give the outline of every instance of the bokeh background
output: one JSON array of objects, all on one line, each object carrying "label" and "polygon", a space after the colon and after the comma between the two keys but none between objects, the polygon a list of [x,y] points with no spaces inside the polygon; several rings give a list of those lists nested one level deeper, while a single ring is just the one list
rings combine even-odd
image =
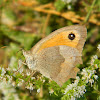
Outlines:
[{"label": "bokeh background", "polygon": [[[100,45],[100,0],[0,0],[0,65],[4,67],[4,68],[8,68],[9,66],[13,69],[18,67],[18,60],[20,59],[24,61],[24,58],[20,49],[29,50],[41,39],[45,37],[55,30],[65,26],[73,25],[78,24],[82,24],[86,25],[88,34],[87,35],[87,39],[84,47],[83,54],[83,65],[80,66],[80,69],[87,67],[89,62],[90,62],[91,56],[95,55],[99,55],[97,56],[100,57],[100,52],[98,52],[97,47],[99,43]],[[22,100],[60,100],[60,99],[62,95],[51,95],[48,93],[48,89],[45,85],[41,87],[43,89],[42,90],[38,95],[35,89],[32,91],[28,90],[23,86],[14,88],[18,97]],[[97,92],[99,93],[93,93],[91,88],[88,90],[86,95],[87,99],[83,99],[83,98],[77,100],[97,100],[97,96],[100,95],[100,91]],[[5,88],[0,88],[0,100],[4,97],[6,97],[4,90],[5,91],[10,91],[11,89],[10,87],[9,89],[4,87]],[[28,69],[27,66],[24,66],[25,69]],[[15,100],[13,99],[9,99],[10,100]],[[5,100],[9,100],[7,99],[5,99]],[[47,81],[48,83],[48,78]]]}]

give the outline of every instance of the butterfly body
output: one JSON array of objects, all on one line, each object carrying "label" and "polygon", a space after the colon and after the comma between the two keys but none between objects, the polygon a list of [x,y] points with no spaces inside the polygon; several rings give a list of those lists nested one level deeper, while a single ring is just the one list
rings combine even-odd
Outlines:
[{"label": "butterfly body", "polygon": [[78,64],[82,64],[82,58],[81,60],[83,46],[85,41],[86,35],[86,28],[84,26],[78,25],[74,25],[72,26],[71,26],[59,29],[40,41],[29,51],[23,51],[23,53],[26,59],[26,62],[28,66],[30,69],[39,71],[40,73],[49,78],[50,78],[55,81],[61,86],[70,78],[75,78],[76,75],[79,70],[77,67],[74,67]]}]

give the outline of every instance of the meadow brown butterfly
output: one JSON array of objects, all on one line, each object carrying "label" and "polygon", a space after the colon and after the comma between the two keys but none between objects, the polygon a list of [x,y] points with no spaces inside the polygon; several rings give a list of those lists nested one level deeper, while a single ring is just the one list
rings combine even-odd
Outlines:
[{"label": "meadow brown butterfly", "polygon": [[87,28],[86,30],[85,26],[79,25],[71,25],[73,26],[68,26],[57,30],[53,32],[48,36],[45,38],[41,40],[29,51],[24,51],[23,49],[23,55],[25,56],[27,67],[28,65],[29,69],[38,71],[46,77],[50,78],[56,82],[59,86],[61,86],[70,78],[75,78],[79,69],[76,67],[74,67],[78,64],[82,64],[82,60],[81,58],[82,54],[82,50],[87,36]]}]

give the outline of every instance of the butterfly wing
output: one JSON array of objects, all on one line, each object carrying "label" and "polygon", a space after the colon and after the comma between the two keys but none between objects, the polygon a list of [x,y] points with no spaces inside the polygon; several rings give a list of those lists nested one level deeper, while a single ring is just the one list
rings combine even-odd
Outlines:
[{"label": "butterfly wing", "polygon": [[[31,52],[31,56],[33,57],[35,63],[35,67],[33,67],[45,76],[50,78],[57,82],[60,86],[70,78],[75,78],[76,75],[78,71],[78,68],[75,67],[76,64],[81,63],[82,63],[81,56],[82,51],[84,43],[86,39],[87,34],[85,26],[77,25],[72,25],[74,26],[70,26],[59,29],[55,31],[51,34],[45,38],[43,39],[32,48],[30,52]],[[74,35],[74,39],[72,41],[71,35]]]},{"label": "butterfly wing", "polygon": [[[70,26],[64,27],[57,30],[53,32],[49,35],[41,40],[34,46],[32,47],[31,52],[34,56],[37,52],[42,50],[42,49],[54,46],[60,45],[64,45],[72,47],[72,45],[75,49],[76,48],[81,52],[82,52],[84,44],[86,40],[87,34],[87,30],[85,26],[81,25],[72,25]],[[75,34],[77,35],[77,39],[75,41],[71,41],[71,43],[67,38],[63,38],[68,35],[66,34],[69,30],[70,32],[74,30],[79,34]],[[62,32],[65,32],[63,35]]]},{"label": "butterfly wing", "polygon": [[57,82],[57,84],[61,85],[60,86],[64,84],[62,83],[64,83],[70,78],[75,78],[77,73],[79,70],[79,69],[75,67],[75,61],[77,65],[77,63],[78,57],[80,61],[81,55],[78,51],[77,49],[62,45],[63,46],[58,46],[46,48],[43,50],[38,54],[37,55],[36,57],[35,55],[36,63],[36,70],[40,71],[40,73],[47,77],[52,79]]},{"label": "butterfly wing", "polygon": [[77,72],[80,70],[78,68],[73,66],[71,62],[66,62],[65,60],[65,62],[61,64],[61,68],[62,68],[60,72],[59,72],[57,76],[52,78],[59,86],[62,86],[64,82],[65,83],[68,79],[72,78],[76,78]]},{"label": "butterfly wing", "polygon": [[64,83],[70,78],[75,78],[77,74],[77,72],[80,70],[76,67],[74,66],[77,64],[81,64],[82,62],[81,56],[82,56],[78,50],[77,49],[66,46],[62,45],[64,46],[59,46],[60,51],[59,49],[61,55],[63,56],[65,60],[63,61],[65,62],[61,63],[60,67],[61,69],[57,76],[57,77],[54,78],[54,79],[57,83],[57,85],[58,83],[61,87],[63,84]]},{"label": "butterfly wing", "polygon": [[39,72],[40,70],[40,73],[47,77],[52,79],[52,77],[56,77],[60,71],[61,70],[60,66],[62,62],[63,63],[65,59],[64,58],[60,53],[59,51],[59,47],[57,46],[55,47],[46,48],[36,55],[35,54],[36,64],[36,68]]}]

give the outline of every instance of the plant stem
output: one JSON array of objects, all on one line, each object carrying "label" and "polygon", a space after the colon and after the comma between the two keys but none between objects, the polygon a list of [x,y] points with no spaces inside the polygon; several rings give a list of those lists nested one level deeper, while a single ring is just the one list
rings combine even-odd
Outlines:
[{"label": "plant stem", "polygon": [[96,0],[93,0],[93,2],[89,10],[89,12],[88,12],[84,21],[84,23],[88,22],[91,12],[95,4]]}]

